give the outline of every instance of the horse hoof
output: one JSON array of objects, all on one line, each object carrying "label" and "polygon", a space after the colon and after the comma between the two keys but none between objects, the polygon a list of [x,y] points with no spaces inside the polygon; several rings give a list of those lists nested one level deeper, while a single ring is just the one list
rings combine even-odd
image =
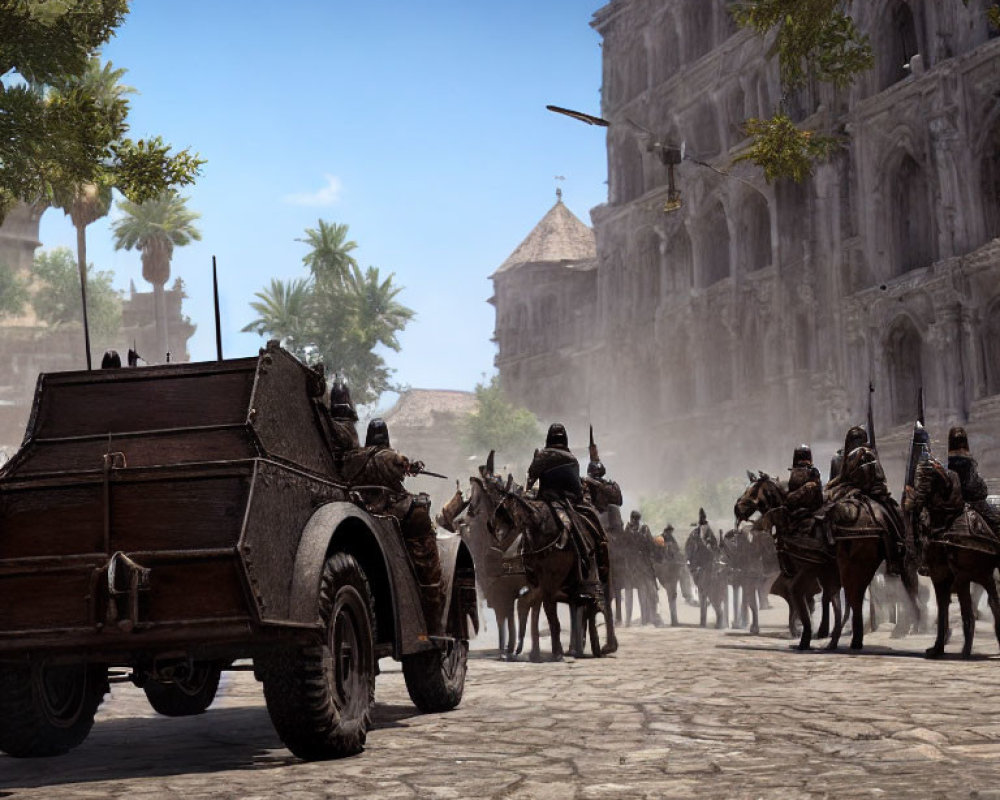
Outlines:
[{"label": "horse hoof", "polygon": [[943,648],[939,648],[935,646],[930,648],[926,649],[925,653],[925,657],[929,659],[934,659],[939,658],[943,656],[944,652]]},{"label": "horse hoof", "polygon": [[863,644],[859,642],[857,643],[852,641],[850,645],[850,649],[855,650],[860,650],[863,648]]},{"label": "horse hoof", "polygon": [[810,643],[800,643],[794,647],[800,652],[806,652],[811,650]]},{"label": "horse hoof", "polygon": [[529,656],[529,660],[533,663],[542,663],[543,660],[540,652],[532,652]]},{"label": "horse hoof", "polygon": [[551,660],[554,662],[563,662],[564,660],[564,655],[560,653],[559,654],[555,654],[553,655]]},{"label": "horse hoof", "polygon": [[833,652],[837,650],[838,646],[837,642],[830,641],[832,642],[828,643],[825,649],[826,651]]},{"label": "horse hoof", "polygon": [[752,635],[759,635],[759,627],[755,625],[750,627],[749,632]]},{"label": "horse hoof", "polygon": [[971,659],[972,654],[971,650],[963,649],[961,653],[961,657],[966,660]]},{"label": "horse hoof", "polygon": [[617,652],[618,646],[617,641],[607,643],[602,647],[600,651],[601,655],[609,655]]}]

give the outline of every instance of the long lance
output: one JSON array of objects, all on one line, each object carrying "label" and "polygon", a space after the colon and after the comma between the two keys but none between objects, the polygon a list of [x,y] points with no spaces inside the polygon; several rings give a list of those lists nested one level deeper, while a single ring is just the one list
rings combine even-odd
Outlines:
[{"label": "long lance", "polygon": [[217,275],[216,257],[213,254],[212,258],[213,280],[214,308],[217,354],[217,360],[221,361],[223,358],[219,301],[219,295]]},{"label": "long lance", "polygon": [[873,409],[873,397],[875,390],[873,382],[870,378],[868,390],[867,419],[869,446],[877,457],[877,451],[874,422]]},{"label": "long lance", "polygon": [[925,419],[924,396],[924,391],[922,386],[920,386],[918,392],[918,420],[922,425],[926,425]]},{"label": "long lance", "polygon": [[599,457],[598,448],[595,442],[594,435],[593,426],[590,424],[589,433],[589,456],[592,463],[600,460]]}]

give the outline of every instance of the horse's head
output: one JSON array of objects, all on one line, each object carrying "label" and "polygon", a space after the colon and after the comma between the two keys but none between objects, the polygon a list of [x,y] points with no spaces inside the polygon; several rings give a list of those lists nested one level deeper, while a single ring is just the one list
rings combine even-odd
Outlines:
[{"label": "horse's head", "polygon": [[755,512],[765,513],[783,504],[786,493],[778,481],[764,472],[753,473],[748,471],[749,484],[734,506],[734,514],[737,522],[748,520]]},{"label": "horse's head", "polygon": [[460,484],[456,480],[456,492],[454,496],[445,503],[436,518],[438,525],[453,533],[455,532],[455,520],[465,509],[468,504],[464,497]]}]

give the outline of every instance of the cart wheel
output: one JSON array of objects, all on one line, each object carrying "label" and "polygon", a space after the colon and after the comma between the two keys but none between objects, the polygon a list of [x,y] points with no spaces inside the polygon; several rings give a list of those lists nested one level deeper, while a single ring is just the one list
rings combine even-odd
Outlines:
[{"label": "cart wheel", "polygon": [[419,652],[403,657],[402,664],[404,679],[410,697],[419,710],[426,713],[448,711],[458,706],[462,699],[467,668],[468,642],[464,640],[457,640],[447,645],[446,651],[438,649]]},{"label": "cart wheel", "polygon": [[185,680],[177,680],[168,684],[150,680],[142,687],[151,706],[157,713],[170,717],[180,717],[200,714],[207,710],[215,698],[220,680],[222,668],[220,664],[211,662],[194,662],[192,673]]},{"label": "cart wheel", "polygon": [[375,675],[374,636],[375,626],[372,595],[366,576],[354,556],[338,553],[328,559],[324,568],[319,598],[319,613],[326,626],[326,635],[323,641],[314,646],[277,653],[262,660],[260,667],[268,712],[279,737],[294,754],[306,760],[330,759],[355,754],[362,751],[371,722]]},{"label": "cart wheel", "polygon": [[6,667],[0,670],[0,750],[14,757],[38,757],[64,754],[84,741],[92,727],[97,709],[108,690],[107,669],[104,665],[79,664],[71,665],[50,665],[43,662],[27,666]]}]

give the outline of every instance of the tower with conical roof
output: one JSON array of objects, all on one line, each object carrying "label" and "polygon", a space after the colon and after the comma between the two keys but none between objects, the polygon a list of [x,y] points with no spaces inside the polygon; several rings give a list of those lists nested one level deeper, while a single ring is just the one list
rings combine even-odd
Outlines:
[{"label": "tower with conical roof", "polygon": [[581,362],[594,343],[595,326],[591,324],[597,307],[597,254],[593,231],[570,211],[562,201],[561,191],[557,189],[557,200],[529,234],[492,275],[494,294],[490,301],[496,308],[494,340],[499,348],[495,360],[505,392],[544,420],[556,416],[565,417],[569,408],[566,402],[568,394],[585,397],[585,377]]}]

